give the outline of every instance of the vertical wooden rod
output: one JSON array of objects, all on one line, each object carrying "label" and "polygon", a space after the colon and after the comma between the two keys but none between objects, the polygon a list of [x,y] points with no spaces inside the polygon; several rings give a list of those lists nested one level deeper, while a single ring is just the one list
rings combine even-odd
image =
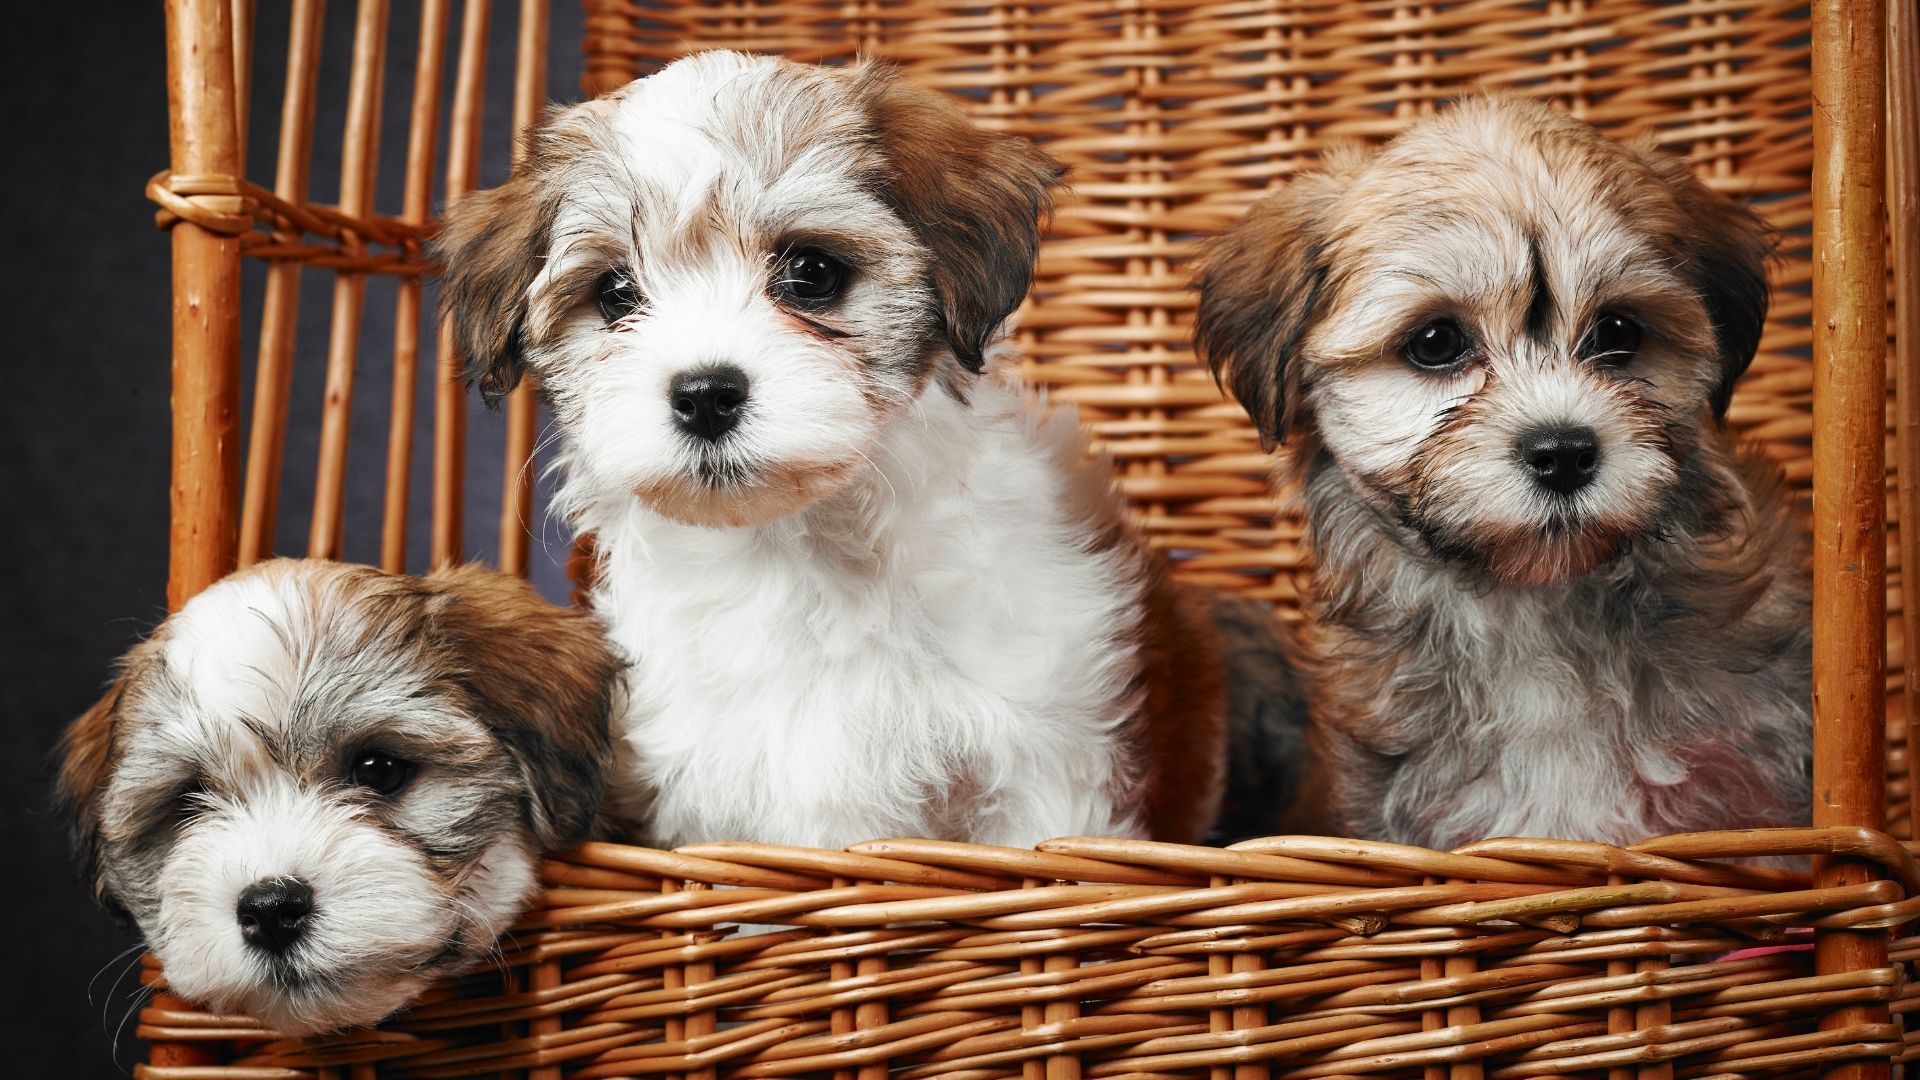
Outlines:
[{"label": "vertical wooden rod", "polygon": [[[1816,0],[1812,6],[1813,178],[1813,469],[1814,825],[1881,827],[1884,818],[1885,492],[1884,434],[1886,281],[1884,212],[1885,11],[1882,0]],[[1820,931],[1816,937],[1816,970],[1823,975],[1881,967],[1888,963],[1885,931]],[[1877,876],[1871,866],[1847,859],[1822,859],[1816,873],[1823,888],[1857,884]],[[1887,1007],[1874,1003],[1835,1008],[1820,1018],[1823,1031],[1888,1020]],[[1890,1074],[1886,1061],[1854,1060],[1826,1067],[1823,1076],[1848,1080],[1878,1080]]]},{"label": "vertical wooden rod", "polygon": [[[533,452],[537,434],[539,406],[537,392],[528,375],[508,398],[504,481],[500,517],[499,561],[501,570],[525,577],[528,567],[532,498]],[[521,139],[541,117],[547,98],[548,0],[521,0],[513,120],[515,136],[514,165],[516,172],[523,166],[524,150]]]},{"label": "vertical wooden rod", "polygon": [[[366,287],[365,273],[343,270],[336,275],[314,501],[308,548],[311,557],[337,559],[342,555],[347,458],[358,341]],[[371,216],[377,159],[389,0],[361,0],[357,14],[341,172],[340,210],[356,219]]]},{"label": "vertical wooden rod", "polygon": [[249,130],[249,113],[251,81],[252,42],[255,19],[255,0],[232,0],[231,13],[231,32],[233,47],[236,156],[238,163],[236,175],[245,175]]},{"label": "vertical wooden rod", "polygon": [[[169,605],[172,609],[231,570],[235,562],[238,476],[240,241],[183,220],[173,226],[172,434]],[[171,165],[174,175],[237,177],[239,166],[229,11],[225,0],[172,0],[167,5]]]},{"label": "vertical wooden rod", "polygon": [[[237,543],[239,364],[240,241],[182,220],[172,226],[172,422],[168,606],[172,610],[234,568]],[[241,165],[236,119],[234,44],[227,0],[170,0],[166,5],[170,160],[175,176],[239,177]],[[195,1043],[156,1041],[149,1048],[148,1062],[159,1067],[191,1067],[217,1064],[213,1047]],[[158,993],[151,1006],[160,1009],[186,1008],[173,994]]]},{"label": "vertical wooden rod", "polygon": [[1903,707],[1907,723],[1907,755],[1910,838],[1920,838],[1920,714],[1915,709],[1920,700],[1920,264],[1920,137],[1920,12],[1911,0],[1888,4],[1888,104],[1887,108],[1888,206],[1895,285],[1895,362],[1897,393],[1897,454],[1899,561],[1902,573],[1902,622],[1905,642]]},{"label": "vertical wooden rod", "polygon": [[[302,262],[295,259],[273,261],[268,270],[259,342],[241,518],[238,564],[244,567],[272,555],[290,397]],[[291,11],[287,70],[283,94],[274,193],[292,203],[307,202],[324,6],[324,0],[295,0]]]},{"label": "vertical wooden rod", "polygon": [[[1473,954],[1448,955],[1443,961],[1443,973],[1448,979],[1474,975],[1479,970],[1477,958]],[[1483,1017],[1476,1003],[1468,1003],[1449,1007],[1446,1012],[1445,1022],[1448,1027],[1468,1026],[1480,1023]],[[1454,1062],[1448,1069],[1449,1080],[1485,1080],[1485,1059],[1476,1058]]]},{"label": "vertical wooden rod", "polygon": [[[395,573],[405,571],[407,533],[422,305],[422,281],[410,276],[398,282],[395,305],[395,335],[387,469],[380,558],[382,568]],[[413,99],[410,112],[402,220],[424,226],[430,215],[449,9],[448,0],[423,0]]]},{"label": "vertical wooden rod", "polygon": [[[462,549],[466,422],[466,386],[462,361],[451,328],[442,322],[437,339],[438,372],[436,381],[431,556],[435,568],[460,561]],[[474,187],[477,180],[489,10],[488,0],[468,0],[463,10],[447,169],[446,193],[449,206]]]},{"label": "vertical wooden rod", "polygon": [[[535,993],[560,989],[563,984],[563,973],[559,960],[546,960],[531,966],[529,989]],[[539,1044],[545,1040],[556,1039],[564,1033],[564,1020],[558,1015],[537,1017],[530,1022],[529,1031],[536,1052],[544,1047]],[[527,1080],[561,1080],[562,1070],[558,1064],[531,1068],[527,1072]]]}]

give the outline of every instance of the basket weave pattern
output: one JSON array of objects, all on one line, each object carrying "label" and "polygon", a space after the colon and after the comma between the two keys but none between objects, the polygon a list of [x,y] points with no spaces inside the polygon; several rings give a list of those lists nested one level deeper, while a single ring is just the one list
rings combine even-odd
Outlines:
[{"label": "basket weave pattern", "polygon": [[[1920,913],[1920,873],[1904,848],[1871,831],[1791,830],[1768,834],[1698,834],[1625,849],[1565,841],[1490,841],[1453,853],[1321,838],[1275,838],[1215,851],[1133,841],[1061,840],[1031,852],[928,841],[876,841],[841,854],[732,843],[663,851],[590,844],[547,865],[548,900],[503,942],[502,967],[448,987],[388,1027],[323,1043],[276,1042],[243,1018],[147,1011],[142,1033],[155,1038],[241,1040],[230,1069],[193,1074],[236,1079],[311,1075],[268,1070],[381,1063],[381,1075],[451,1077],[563,1064],[565,1077],[866,1075],[923,1078],[1199,1075],[1212,1068],[1271,1077],[1404,1076],[1469,1061],[1497,1079],[1671,1067],[1673,1077],[1792,1074],[1841,1057],[1908,1057],[1899,1022],[1814,1031],[1817,1011],[1846,1001],[1920,1005],[1898,966],[1817,977],[1805,946],[1728,956],[1782,938],[1785,926],[1887,927]],[[1860,853],[1883,863],[1892,879],[1844,889],[1811,889],[1803,873],[1711,865],[1698,856],[1798,852]],[[795,926],[740,936],[732,922]]]},{"label": "basket weave pattern", "polygon": [[[502,944],[498,965],[436,990],[419,1008],[382,1028],[315,1042],[281,1041],[243,1017],[209,1015],[164,996],[141,1013],[139,1033],[158,1045],[146,1080],[314,1080],[491,1075],[561,1076],[1074,1078],[1079,1076],[1668,1077],[1810,1075],[1826,1063],[1915,1057],[1898,1017],[1916,1006],[1903,974],[1920,947],[1897,940],[1888,965],[1821,975],[1796,928],[1885,929],[1920,916],[1920,873],[1905,848],[1872,831],[1832,829],[1669,837],[1630,849],[1557,841],[1489,841],[1450,853],[1319,838],[1275,838],[1220,851],[1121,841],[1061,840],[1027,852],[924,841],[881,841],[836,853],[726,843],[668,852],[590,844],[545,866],[546,898]],[[1749,200],[1781,233],[1769,326],[1729,415],[1806,493],[1811,473],[1811,120],[1807,8],[1757,0],[1463,0],[1408,4],[1313,0],[938,4],[880,0],[718,0],[684,5],[587,0],[587,89],[613,88],[695,48],[732,47],[832,63],[873,55],[958,98],[981,123],[1035,139],[1073,168],[1073,188],[1044,245],[1033,298],[1018,320],[1023,376],[1080,409],[1147,530],[1193,580],[1260,597],[1296,614],[1308,566],[1299,523],[1269,489],[1270,464],[1245,416],[1192,360],[1186,270],[1196,242],[1339,139],[1379,142],[1474,85],[1543,96],[1618,135],[1644,134],[1693,159],[1711,186]],[[403,570],[416,365],[436,362],[447,377],[434,402],[433,562],[459,557],[466,402],[446,336],[436,352],[417,332],[432,201],[471,189],[478,173],[488,0],[423,0],[403,208],[384,214],[371,198],[387,5],[361,5],[339,206],[319,206],[306,192],[320,3],[295,0],[279,158],[272,186],[194,168],[150,183],[163,228],[187,221],[270,263],[238,545],[242,563],[271,553],[299,276],[304,268],[334,274],[333,339],[310,554],[339,554],[347,414],[356,373],[392,374],[395,391],[382,562]],[[521,391],[510,406],[501,562],[524,572],[534,400]],[[524,125],[544,96],[545,2],[521,5],[514,115],[485,121]],[[1839,854],[1884,867],[1885,881],[1819,889],[1804,872],[1732,866],[1714,859]],[[367,274],[398,277],[392,358],[369,357],[357,334]],[[1889,717],[1891,830],[1906,834],[1905,725]],[[1894,1019],[1816,1029],[1831,1009],[1877,1002]],[[235,0],[233,41],[248,40],[251,2]],[[234,59],[238,107],[249,98],[245,60]],[[445,137],[447,174],[435,180],[435,142]]]}]

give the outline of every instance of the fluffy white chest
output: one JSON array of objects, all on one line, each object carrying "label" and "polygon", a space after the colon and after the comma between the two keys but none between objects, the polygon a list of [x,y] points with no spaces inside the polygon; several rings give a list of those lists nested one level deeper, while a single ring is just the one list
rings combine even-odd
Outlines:
[{"label": "fluffy white chest", "polygon": [[874,474],[796,517],[755,528],[715,530],[677,525],[633,507],[594,523],[605,562],[595,604],[634,663],[625,717],[624,806],[650,805],[652,838],[665,845],[736,838],[832,847],[890,835],[936,836],[1021,845],[1069,833],[1137,834],[1131,810],[1112,805],[1116,726],[1126,718],[1132,665],[1131,620],[1139,589],[1134,568],[1095,552],[1062,516],[1041,440],[1061,436],[1005,390],[977,396],[971,409],[943,398],[880,450]]}]

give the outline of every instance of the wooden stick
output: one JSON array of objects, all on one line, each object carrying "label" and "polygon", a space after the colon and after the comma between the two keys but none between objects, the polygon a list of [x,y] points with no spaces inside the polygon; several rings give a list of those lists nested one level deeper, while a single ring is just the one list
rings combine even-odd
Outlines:
[{"label": "wooden stick", "polygon": [[1920,700],[1920,533],[1920,268],[1914,264],[1920,257],[1920,20],[1911,1],[1888,4],[1888,104],[1887,109],[1888,205],[1895,284],[1895,365],[1897,388],[1897,452],[1899,564],[1902,576],[1902,622],[1905,646],[1902,702],[1907,724],[1907,765],[1910,836],[1920,838],[1920,729],[1915,703]]},{"label": "wooden stick", "polygon": [[234,72],[234,120],[236,147],[235,154],[239,165],[235,175],[244,175],[246,170],[251,82],[252,43],[255,20],[255,0],[231,0],[231,15],[232,61]]},{"label": "wooden stick", "polygon": [[[289,408],[302,260],[276,260],[269,266],[259,343],[240,530],[238,565],[244,567],[272,555]],[[283,96],[274,193],[291,203],[305,203],[308,190],[324,0],[295,0],[291,11],[287,71]]]},{"label": "wooden stick", "polygon": [[[466,387],[462,361],[451,329],[442,322],[437,339],[438,375],[437,379],[431,550],[431,564],[436,568],[460,561],[462,547],[466,420]],[[451,204],[472,189],[477,178],[484,91],[488,8],[487,0],[469,0],[464,6],[456,78],[446,184],[447,203]]]},{"label": "wooden stick", "polygon": [[[529,374],[508,398],[504,481],[500,515],[499,564],[503,571],[525,576],[528,566],[532,496],[532,460],[538,425],[539,399]],[[513,115],[515,170],[523,166],[524,149],[520,139],[540,118],[547,99],[547,54],[549,10],[548,0],[522,0]]]},{"label": "wooden stick", "polygon": [[[1813,611],[1815,762],[1813,824],[1881,827],[1884,815],[1885,538],[1884,534],[1885,264],[1882,189],[1884,184],[1885,12],[1881,0],[1819,0],[1812,7],[1814,304]],[[1821,931],[1816,937],[1816,970],[1825,975],[1886,966],[1886,933]],[[1851,860],[1824,858],[1818,864],[1818,884],[1832,889],[1876,878],[1875,868]],[[1833,1008],[1820,1019],[1822,1030],[1887,1022],[1885,1005],[1874,1002]],[[1857,1080],[1888,1077],[1886,1061],[1854,1060],[1825,1069],[1824,1076]]]},{"label": "wooden stick", "polygon": [[[171,611],[234,568],[237,544],[240,240],[183,220],[172,226],[172,425],[168,606]],[[176,175],[237,178],[241,168],[234,85],[233,36],[226,0],[169,0],[166,7],[171,170]],[[149,1048],[148,1062],[161,1067],[213,1065],[219,1060],[213,1046],[156,1039]],[[150,1006],[161,1010],[188,1007],[171,993],[158,993]]]},{"label": "wooden stick", "polygon": [[[364,273],[343,270],[336,275],[314,501],[308,548],[311,557],[337,559],[342,553],[346,472],[355,366],[366,285]],[[342,160],[340,211],[356,218],[371,213],[379,143],[378,139],[389,0],[362,0],[357,13],[347,119]]]},{"label": "wooden stick", "polygon": [[[395,336],[387,468],[382,530],[381,567],[396,574],[405,570],[408,512],[422,306],[422,281],[409,276],[398,283],[395,305]],[[414,92],[410,114],[402,221],[424,225],[430,215],[449,9],[448,0],[424,0],[421,7],[420,38],[416,59]]]},{"label": "wooden stick", "polygon": [[[236,550],[238,450],[240,240],[183,220],[172,227],[173,267],[172,472],[168,601],[172,609],[234,568]],[[236,178],[240,166],[235,126],[231,32],[225,0],[173,0],[167,5],[171,158],[173,175]]]}]

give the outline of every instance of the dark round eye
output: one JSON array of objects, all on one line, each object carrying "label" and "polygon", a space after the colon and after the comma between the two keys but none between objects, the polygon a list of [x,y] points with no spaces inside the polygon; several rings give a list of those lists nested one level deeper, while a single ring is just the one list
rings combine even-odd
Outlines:
[{"label": "dark round eye", "polygon": [[1643,332],[1640,326],[1629,318],[1612,313],[1602,313],[1587,335],[1580,350],[1582,357],[1590,360],[1614,363],[1624,363],[1636,353],[1642,341]]},{"label": "dark round eye", "polygon": [[638,310],[642,302],[641,295],[631,280],[623,273],[611,272],[602,276],[597,283],[597,301],[600,312],[608,323],[614,323]]},{"label": "dark round eye", "polygon": [[391,795],[404,786],[414,773],[415,767],[412,763],[380,750],[361,751],[354,757],[349,769],[349,779],[352,784],[368,789],[380,795]]},{"label": "dark round eye", "polygon": [[848,268],[839,260],[816,249],[800,249],[782,257],[776,287],[783,297],[807,305],[818,305],[834,299],[842,292],[849,274]]},{"label": "dark round eye", "polygon": [[1470,344],[1464,331],[1452,320],[1442,319],[1427,324],[1416,330],[1403,348],[1403,353],[1410,362],[1422,368],[1439,369],[1453,366],[1468,351]]}]

